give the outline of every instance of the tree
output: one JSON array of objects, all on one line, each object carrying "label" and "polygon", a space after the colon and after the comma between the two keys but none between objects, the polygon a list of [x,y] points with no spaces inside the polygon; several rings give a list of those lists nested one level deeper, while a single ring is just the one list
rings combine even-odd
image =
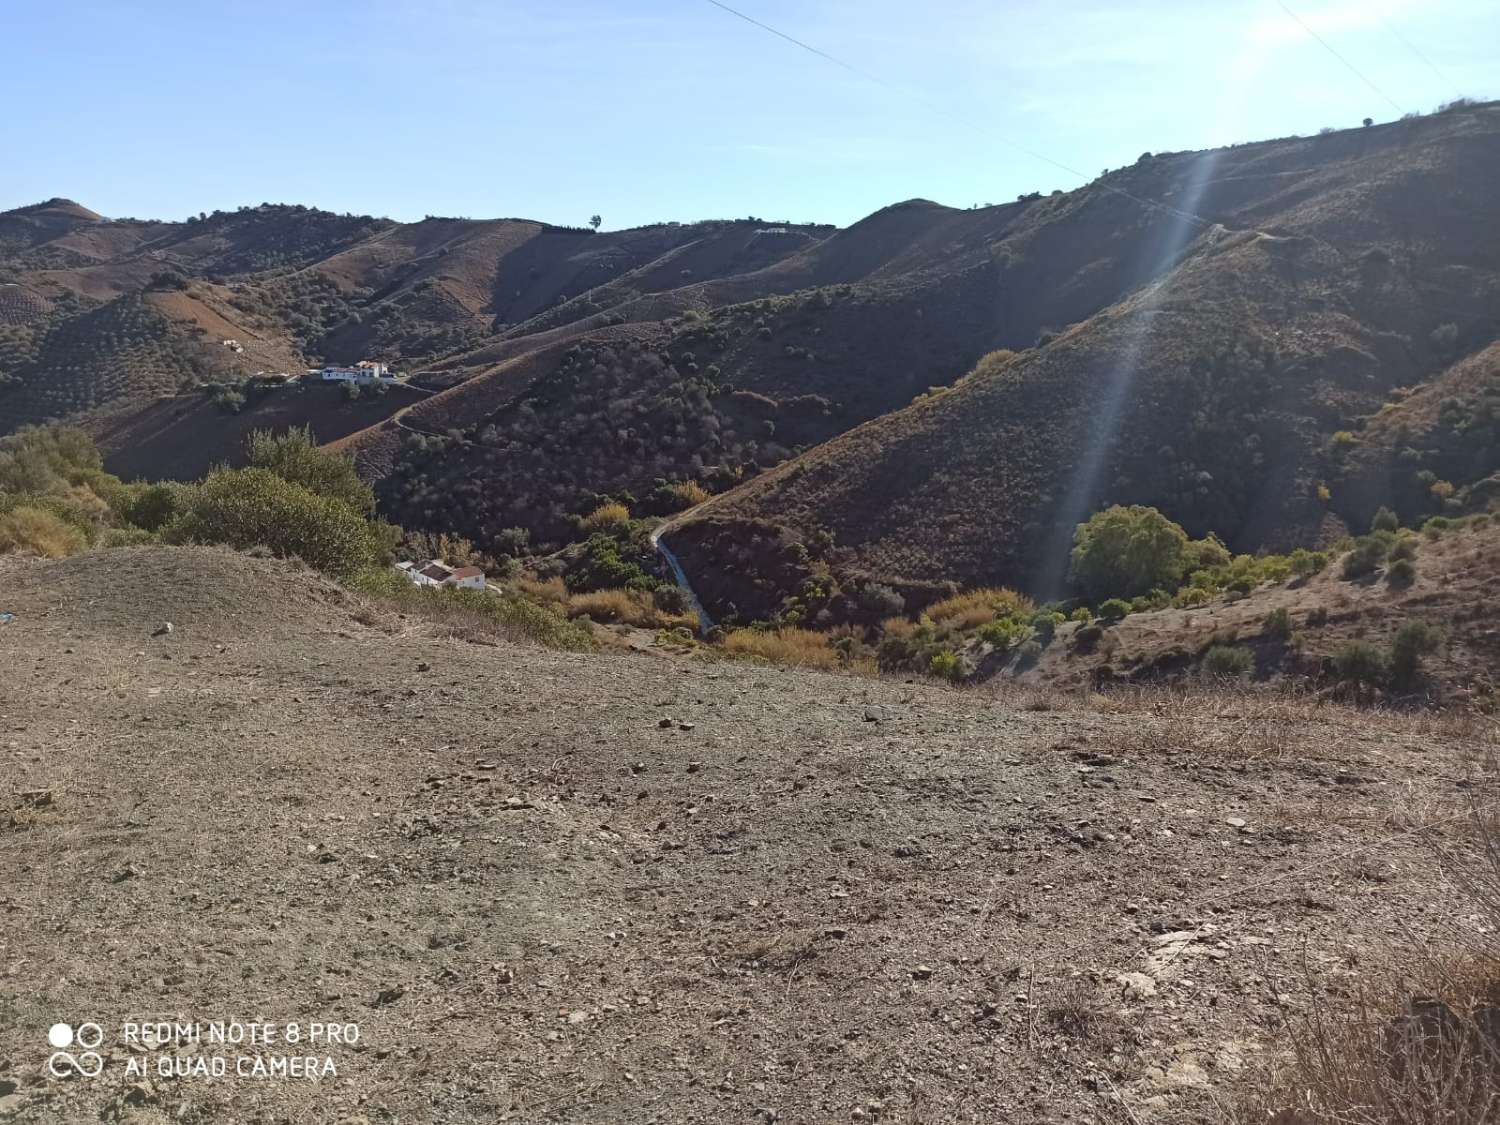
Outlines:
[{"label": "tree", "polygon": [[595,214],[590,217],[589,223],[593,230],[597,232],[602,223],[602,219],[599,214]]},{"label": "tree", "polygon": [[1371,127],[1374,123],[1372,118],[1368,117],[1363,119],[1362,124],[1365,127]]},{"label": "tree", "polygon": [[319,448],[310,427],[292,427],[279,436],[270,430],[254,430],[245,441],[245,452],[249,467],[264,469],[287,481],[301,486],[318,495],[341,501],[363,517],[374,513],[375,499],[372,488],[358,477],[352,457],[329,454]]},{"label": "tree", "polygon": [[1091,599],[1132,598],[1157,588],[1172,590],[1180,584],[1186,562],[1188,538],[1184,530],[1151,506],[1115,506],[1098,513],[1076,528],[1071,558],[1073,580]]}]

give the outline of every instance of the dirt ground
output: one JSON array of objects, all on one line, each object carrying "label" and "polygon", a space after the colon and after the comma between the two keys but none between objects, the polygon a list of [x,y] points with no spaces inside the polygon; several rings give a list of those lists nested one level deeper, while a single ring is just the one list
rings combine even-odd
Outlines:
[{"label": "dirt ground", "polygon": [[[1259,698],[998,694],[631,653],[582,655],[453,639],[427,624],[369,607],[296,566],[208,549],[140,548],[45,562],[1,558],[0,708],[0,1114],[25,1122],[1131,1122],[1220,1121],[1278,1027],[1304,1004],[1309,972],[1335,993],[1379,984],[1390,966],[1476,923],[1437,863],[1435,845],[1461,846],[1471,798],[1488,796],[1496,730],[1488,720],[1385,716]],[[272,1025],[271,1043],[127,1042],[128,1023]],[[101,1074],[79,1076],[85,1043],[54,1051],[48,1028],[98,1024]],[[327,1023],[358,1026],[357,1043],[305,1042]],[[288,1056],[312,1057],[317,1078],[267,1073]]]}]

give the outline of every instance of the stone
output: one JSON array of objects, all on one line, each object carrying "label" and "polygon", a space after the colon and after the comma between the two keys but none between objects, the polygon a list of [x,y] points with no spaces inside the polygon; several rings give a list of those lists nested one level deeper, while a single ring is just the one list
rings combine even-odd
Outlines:
[{"label": "stone", "polygon": [[1239,829],[1245,827],[1247,823],[1243,818],[1235,817],[1231,817],[1226,819],[1225,823],[1229,826]]},{"label": "stone", "polygon": [[1122,995],[1134,999],[1144,999],[1155,995],[1157,991],[1156,982],[1153,978],[1146,974],[1138,972],[1129,972],[1117,976],[1116,981],[1122,985]]},{"label": "stone", "polygon": [[171,635],[175,629],[173,625],[169,620],[161,625],[153,631],[152,636],[160,636]]},{"label": "stone", "polygon": [[674,722],[670,717],[664,717],[658,721],[657,725],[659,729],[669,729],[673,726]]},{"label": "stone", "polygon": [[925,980],[932,977],[934,970],[930,967],[926,965],[917,965],[911,971],[912,977],[917,980]]}]

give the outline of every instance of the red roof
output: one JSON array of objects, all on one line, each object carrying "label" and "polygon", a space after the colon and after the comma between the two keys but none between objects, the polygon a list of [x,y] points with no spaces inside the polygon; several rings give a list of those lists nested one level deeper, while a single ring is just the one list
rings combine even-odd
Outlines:
[{"label": "red roof", "polygon": [[452,577],[456,578],[483,577],[483,572],[480,568],[472,566],[465,566],[452,571]]}]

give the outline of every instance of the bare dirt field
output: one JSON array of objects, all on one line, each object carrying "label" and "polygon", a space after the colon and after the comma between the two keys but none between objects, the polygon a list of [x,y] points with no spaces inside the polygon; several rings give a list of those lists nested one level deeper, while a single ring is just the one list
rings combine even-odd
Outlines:
[{"label": "bare dirt field", "polygon": [[[1496,732],[1488,719],[1378,715],[1258,697],[1001,695],[645,654],[572,654],[461,639],[357,600],[297,566],[215,550],[142,548],[49,562],[0,558],[0,697],[0,1114],[26,1122],[1221,1122],[1279,1027],[1304,1005],[1310,973],[1334,994],[1380,983],[1393,965],[1474,925],[1435,848],[1462,843],[1471,798],[1487,793]],[[273,1024],[271,1043],[126,1042],[127,1023]],[[48,1045],[56,1023],[99,1025],[98,1076],[78,1075],[84,1044]],[[358,1025],[357,1043],[306,1042],[314,1024]],[[287,1056],[313,1057],[316,1079],[277,1073]]]}]

